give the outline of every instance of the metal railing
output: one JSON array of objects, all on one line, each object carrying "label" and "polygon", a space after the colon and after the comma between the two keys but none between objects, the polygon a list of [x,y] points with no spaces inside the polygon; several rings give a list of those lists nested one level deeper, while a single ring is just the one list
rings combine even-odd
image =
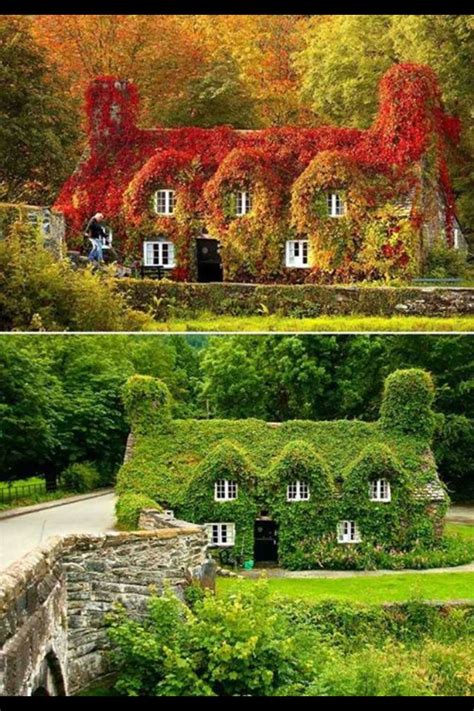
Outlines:
[{"label": "metal railing", "polygon": [[19,483],[14,480],[9,482],[0,483],[0,504],[12,504],[27,499],[33,499],[50,492],[54,492],[58,490],[57,482],[53,481],[48,481],[45,480],[39,483]]}]

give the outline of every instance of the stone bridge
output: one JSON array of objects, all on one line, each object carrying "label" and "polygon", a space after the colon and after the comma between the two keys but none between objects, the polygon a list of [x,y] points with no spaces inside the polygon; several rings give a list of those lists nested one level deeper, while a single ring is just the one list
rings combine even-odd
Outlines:
[{"label": "stone bridge", "polygon": [[193,579],[205,584],[206,538],[200,527],[188,524],[178,527],[128,533],[112,533],[99,536],[77,535],[50,538],[47,543],[24,557],[0,575],[0,696],[61,695],[74,694],[111,670],[106,652],[108,645],[104,616],[116,602],[123,603],[136,617],[144,614],[151,592],[161,592],[166,581],[179,595]]}]

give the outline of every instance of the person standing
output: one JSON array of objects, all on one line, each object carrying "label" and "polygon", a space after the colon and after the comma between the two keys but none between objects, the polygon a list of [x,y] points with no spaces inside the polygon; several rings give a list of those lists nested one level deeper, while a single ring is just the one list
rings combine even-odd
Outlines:
[{"label": "person standing", "polygon": [[107,234],[104,225],[104,214],[98,211],[88,222],[84,233],[91,241],[93,246],[87,258],[91,261],[103,262],[103,247],[102,240],[107,238]]}]

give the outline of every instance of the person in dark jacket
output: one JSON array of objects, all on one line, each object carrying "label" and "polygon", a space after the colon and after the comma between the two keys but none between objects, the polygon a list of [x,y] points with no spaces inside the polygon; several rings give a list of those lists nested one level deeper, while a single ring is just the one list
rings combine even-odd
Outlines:
[{"label": "person in dark jacket", "polygon": [[91,240],[93,246],[88,256],[89,260],[92,261],[103,262],[103,251],[102,240],[107,238],[107,234],[104,225],[104,217],[103,213],[98,212],[88,221],[85,231],[85,236]]}]

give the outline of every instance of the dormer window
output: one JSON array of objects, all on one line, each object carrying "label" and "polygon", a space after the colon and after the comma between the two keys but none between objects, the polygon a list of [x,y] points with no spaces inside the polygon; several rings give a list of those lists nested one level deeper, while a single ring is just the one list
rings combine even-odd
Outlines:
[{"label": "dormer window", "polygon": [[232,480],[221,480],[223,479],[215,481],[214,496],[215,501],[229,501],[237,499],[238,491],[238,485],[236,481]]},{"label": "dormer window", "polygon": [[243,216],[251,212],[252,206],[252,197],[250,191],[238,191],[236,194],[236,216]]},{"label": "dormer window", "polygon": [[333,192],[327,194],[327,199],[328,213],[330,217],[339,217],[345,215],[345,206],[344,201],[340,193]]},{"label": "dormer window", "polygon": [[369,496],[371,501],[378,502],[390,502],[391,498],[391,493],[390,484],[388,480],[384,479],[377,479],[379,480],[374,480],[369,483]]},{"label": "dormer window", "polygon": [[356,522],[348,520],[344,520],[339,522],[337,529],[337,537],[338,543],[358,543],[362,540]]},{"label": "dormer window", "polygon": [[302,268],[307,268],[309,264],[308,253],[309,252],[308,245],[308,240],[288,240],[286,243],[286,258],[285,262],[287,267]]},{"label": "dormer window", "polygon": [[154,208],[156,213],[160,215],[168,216],[173,215],[175,207],[175,191],[170,189],[161,189],[156,191],[154,201]]},{"label": "dormer window", "polygon": [[297,480],[288,484],[287,489],[287,502],[308,501],[310,498],[310,493],[309,484],[305,482]]}]

